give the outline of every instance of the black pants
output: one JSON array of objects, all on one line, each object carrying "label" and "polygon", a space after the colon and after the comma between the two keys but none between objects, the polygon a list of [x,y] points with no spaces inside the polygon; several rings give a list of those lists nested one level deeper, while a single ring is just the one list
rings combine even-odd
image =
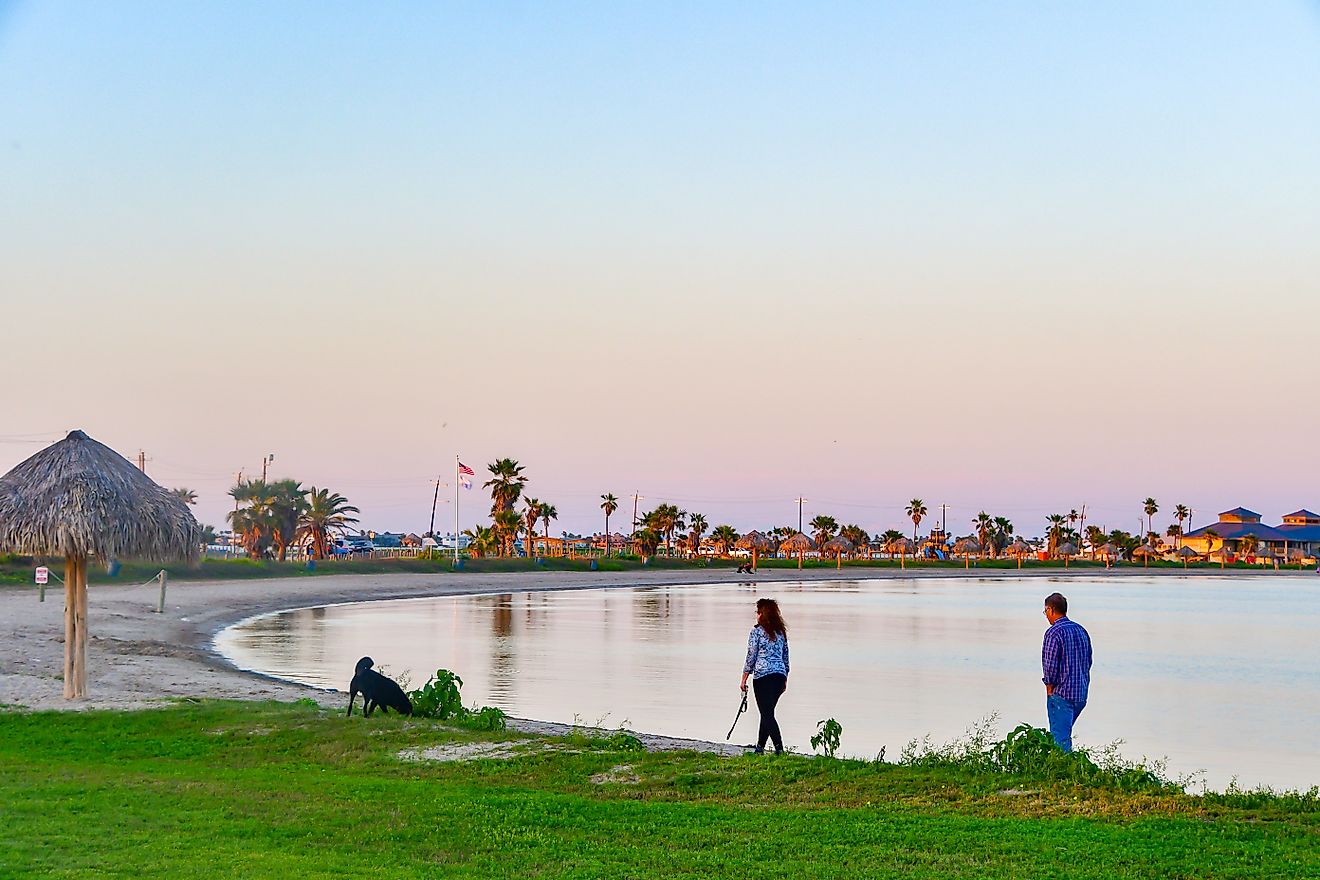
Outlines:
[{"label": "black pants", "polygon": [[776,673],[753,679],[753,689],[760,716],[760,724],[756,749],[762,751],[768,739],[772,740],[777,753],[783,752],[783,744],[780,729],[774,715],[775,707],[786,687],[786,676]]}]

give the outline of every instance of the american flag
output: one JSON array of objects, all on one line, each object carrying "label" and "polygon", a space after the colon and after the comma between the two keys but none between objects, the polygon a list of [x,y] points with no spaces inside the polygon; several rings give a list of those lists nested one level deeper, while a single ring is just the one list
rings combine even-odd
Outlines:
[{"label": "american flag", "polygon": [[470,476],[475,476],[474,471],[460,461],[458,464],[458,473]]}]

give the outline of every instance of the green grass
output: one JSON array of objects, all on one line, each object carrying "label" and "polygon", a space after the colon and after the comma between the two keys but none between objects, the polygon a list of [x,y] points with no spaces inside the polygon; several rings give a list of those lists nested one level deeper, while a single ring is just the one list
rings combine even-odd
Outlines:
[{"label": "green grass", "polygon": [[[523,558],[465,559],[462,571],[454,572],[448,557],[432,559],[356,559],[349,561],[320,561],[312,572],[301,562],[281,562],[244,559],[205,559],[193,565],[179,564],[165,565],[125,562],[116,576],[111,578],[104,567],[93,566],[89,577],[92,583],[141,583],[153,577],[164,566],[171,580],[212,580],[291,577],[313,577],[337,574],[373,574],[405,572],[447,574],[541,571],[590,571],[590,559],[547,557],[534,562]],[[645,567],[637,557],[613,557],[597,560],[598,570],[605,573],[645,570],[706,570],[731,572],[743,560],[714,558],[688,559],[659,557],[651,558]],[[33,567],[42,564],[50,566],[54,575],[63,575],[63,561],[17,556],[0,556],[0,586],[33,586]],[[905,566],[912,571],[964,570],[962,560],[918,561],[908,559]],[[900,569],[898,560],[878,559],[845,561],[842,570]],[[1017,560],[1001,559],[976,562],[972,570],[1017,570]],[[758,567],[767,570],[797,569],[797,559],[759,559]],[[1052,571],[1064,568],[1061,562],[1032,560],[1023,563],[1023,571]],[[834,561],[805,560],[802,568],[813,570],[836,569]],[[1104,570],[1103,563],[1080,559],[1072,561],[1071,569]],[[1217,563],[1203,563],[1189,566],[1190,572],[1215,573],[1222,571]],[[1239,571],[1262,571],[1262,567],[1240,563],[1228,566],[1224,573]],[[1182,570],[1181,563],[1152,562],[1150,569]],[[1130,570],[1142,567],[1140,563],[1122,563],[1119,567]],[[49,589],[62,589],[52,576]]]},{"label": "green grass", "polygon": [[[504,736],[446,729],[432,722],[385,717],[347,718],[302,704],[202,702],[143,712],[0,713],[0,876],[94,877],[344,877],[380,872],[389,877],[817,877],[1012,878],[1314,877],[1320,875],[1320,820],[1315,799],[1236,795],[1195,798],[1162,787],[1137,791],[1032,780],[958,766],[912,767],[799,757],[723,759],[691,753],[610,752],[608,740],[577,737],[566,743],[578,751],[463,763],[417,764],[398,760],[401,748]],[[592,784],[591,776],[628,764],[639,783]],[[1006,797],[1008,787],[1034,792]]]}]

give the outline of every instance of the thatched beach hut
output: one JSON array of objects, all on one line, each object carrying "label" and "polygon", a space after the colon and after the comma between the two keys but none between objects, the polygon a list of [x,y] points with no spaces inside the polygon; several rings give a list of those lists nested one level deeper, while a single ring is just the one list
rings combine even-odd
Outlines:
[{"label": "thatched beach hut", "polygon": [[964,556],[965,568],[969,568],[971,554],[980,554],[982,547],[974,538],[967,537],[959,540],[954,544],[952,549],[955,554]]},{"label": "thatched beach hut", "polygon": [[905,569],[905,557],[910,553],[915,553],[917,549],[915,542],[905,537],[901,537],[892,541],[886,545],[886,550],[892,554],[896,553],[900,555],[900,564],[902,569]]},{"label": "thatched beach hut", "polygon": [[1024,556],[1028,555],[1032,552],[1032,548],[1024,541],[1020,538],[1017,538],[1005,548],[1005,553],[1017,557],[1018,568],[1021,569]]},{"label": "thatched beach hut", "polygon": [[796,552],[798,554],[799,570],[803,565],[803,555],[806,551],[814,549],[814,545],[810,538],[799,532],[780,543],[780,551],[791,553]]},{"label": "thatched beach hut", "polygon": [[1176,551],[1177,555],[1181,558],[1186,570],[1189,559],[1199,558],[1201,554],[1189,546],[1183,545]]},{"label": "thatched beach hut", "polygon": [[1070,542],[1064,542],[1056,548],[1056,555],[1063,558],[1065,562],[1065,568],[1069,567],[1069,559],[1077,554],[1078,548]]},{"label": "thatched beach hut", "polygon": [[1158,549],[1147,543],[1139,546],[1133,550],[1133,556],[1142,556],[1143,562],[1143,567],[1147,567],[1150,557],[1161,557],[1163,554]]},{"label": "thatched beach hut", "polygon": [[759,553],[773,549],[774,543],[770,538],[756,530],[752,530],[738,539],[735,543],[736,549],[750,550],[752,570],[756,570]]},{"label": "thatched beach hut", "polygon": [[63,440],[35,454],[0,479],[0,552],[65,558],[65,631],[64,696],[70,699],[86,697],[87,601],[87,563],[124,559],[162,562],[196,557],[202,531],[183,499],[158,485],[120,455],[79,431],[73,431]]},{"label": "thatched beach hut", "polygon": [[851,553],[854,548],[853,543],[841,535],[833,538],[823,545],[822,551],[827,554],[832,554],[836,556],[836,569],[841,567],[841,561],[844,554]]}]

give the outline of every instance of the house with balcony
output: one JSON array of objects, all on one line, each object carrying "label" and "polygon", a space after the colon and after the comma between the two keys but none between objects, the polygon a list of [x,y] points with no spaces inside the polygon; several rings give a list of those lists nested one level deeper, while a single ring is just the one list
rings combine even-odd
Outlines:
[{"label": "house with balcony", "polygon": [[1216,523],[1192,531],[1182,536],[1181,543],[1206,556],[1221,554],[1239,555],[1243,553],[1243,547],[1249,537],[1255,538],[1254,556],[1286,559],[1290,538],[1280,529],[1263,524],[1260,514],[1242,507],[1219,513]]}]

